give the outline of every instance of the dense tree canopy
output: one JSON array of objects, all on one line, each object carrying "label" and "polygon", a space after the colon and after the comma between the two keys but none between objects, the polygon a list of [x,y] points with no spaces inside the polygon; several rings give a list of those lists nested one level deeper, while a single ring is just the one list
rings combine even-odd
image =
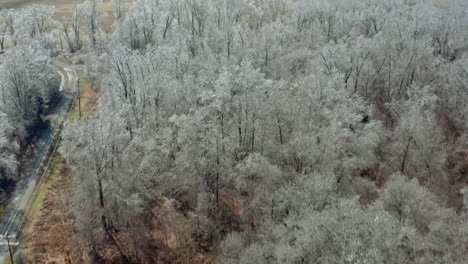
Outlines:
[{"label": "dense tree canopy", "polygon": [[[178,198],[177,190],[188,184],[199,197],[194,213],[201,232],[215,240],[223,240],[223,234],[229,233],[222,243],[222,261],[228,263],[398,263],[431,261],[461,263],[467,259],[462,248],[467,238],[445,244],[444,239],[466,233],[466,224],[448,226],[466,217],[455,215],[446,205],[447,170],[447,146],[463,140],[466,123],[467,79],[466,61],[468,16],[462,11],[465,1],[320,1],[316,0],[224,1],[142,1],[127,5],[113,0],[113,10],[116,20],[111,34],[90,30],[87,61],[89,73],[101,95],[98,117],[68,125],[71,136],[66,144],[82,149],[79,155],[101,164],[93,173],[84,168],[89,162],[76,158],[75,166],[84,179],[80,181],[76,199],[87,200],[85,212],[98,210],[106,222],[101,226],[109,233],[109,224],[122,227],[123,222],[112,215],[118,212],[126,212],[130,201],[143,205],[158,196]],[[241,203],[241,226],[233,231],[224,224],[226,199]],[[91,143],[93,133],[80,130],[88,127],[100,132],[99,141]],[[238,193],[227,199],[225,192]],[[200,224],[202,218],[213,224]],[[122,202],[115,202],[116,193]]]},{"label": "dense tree canopy", "polygon": [[4,54],[0,55],[0,116],[0,139],[1,158],[0,165],[0,179],[15,177],[17,173],[17,156],[19,152],[18,142],[23,142],[28,137],[34,134],[34,129],[41,121],[40,115],[48,110],[53,98],[57,96],[59,84],[56,71],[55,71],[51,57],[51,52],[44,47],[39,40],[26,44],[18,44],[17,46],[9,48]]},{"label": "dense tree canopy", "polygon": [[[124,260],[140,262],[155,253],[139,244],[160,245],[145,234],[147,213],[158,220],[158,228],[166,231],[165,245],[169,247],[168,229],[176,236],[181,253],[186,242],[196,240],[200,251],[220,252],[220,262],[229,263],[467,263],[467,208],[456,208],[466,197],[466,192],[457,193],[467,183],[466,172],[460,170],[455,183],[450,169],[456,161],[451,152],[466,153],[466,127],[468,120],[468,2],[463,0],[297,0],[144,0],[134,1],[112,0],[107,11],[102,1],[88,0],[75,6],[58,34],[46,34],[55,26],[50,9],[36,5],[20,12],[5,10],[0,12],[0,45],[6,45],[4,36],[10,36],[12,46],[0,58],[0,174],[6,178],[16,170],[17,143],[6,143],[17,135],[26,136],[28,128],[34,125],[56,92],[56,80],[48,50],[63,38],[65,47],[84,63],[90,83],[99,94],[98,106],[95,114],[66,123],[61,150],[77,174],[74,197],[76,226],[93,253],[102,240],[112,241]],[[109,32],[103,30],[102,21],[109,14],[115,19]],[[134,239],[122,249],[117,240],[123,233]],[[184,216],[189,224],[175,221],[178,213]],[[175,209],[162,208],[167,198]]]},{"label": "dense tree canopy", "polygon": [[[98,117],[71,124],[68,145],[82,148],[80,157],[87,157],[100,166],[91,172],[84,169],[89,162],[76,158],[75,166],[84,178],[79,183],[78,200],[89,200],[86,212],[102,207],[103,227],[109,233],[109,224],[122,227],[123,222],[113,216],[117,211],[131,214],[126,203],[133,201],[143,206],[156,195],[177,198],[177,189],[187,184],[200,196],[194,213],[212,223],[216,228],[203,227],[215,238],[222,239],[222,233],[231,232],[222,243],[223,261],[230,263],[405,263],[411,260],[422,263],[430,259],[434,251],[444,251],[435,261],[464,262],[463,242],[442,245],[443,237],[458,236],[460,228],[466,231],[466,224],[447,226],[462,219],[445,206],[443,188],[419,185],[436,181],[437,185],[447,185],[447,146],[463,139],[466,124],[467,78],[466,61],[468,16],[462,11],[465,1],[286,1],[144,1],[125,5],[120,1],[113,1],[113,11],[116,18],[111,35],[88,29],[91,35],[87,60],[90,75],[101,95]],[[223,205],[227,189],[239,194],[232,198],[242,204],[241,227],[233,232],[223,224]],[[96,137],[84,127],[105,133]]]}]

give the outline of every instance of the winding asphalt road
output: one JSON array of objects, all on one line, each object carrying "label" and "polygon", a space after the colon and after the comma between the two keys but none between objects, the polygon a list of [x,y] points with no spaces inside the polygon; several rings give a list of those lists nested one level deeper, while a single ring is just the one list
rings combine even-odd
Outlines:
[{"label": "winding asphalt road", "polygon": [[[73,68],[62,62],[56,61],[56,67],[62,69],[66,72],[67,78],[58,70],[61,79],[60,88],[60,95],[51,114],[54,118],[43,127],[38,133],[38,137],[35,143],[34,153],[29,163],[29,166],[22,171],[20,179],[17,183],[15,190],[3,214],[0,218],[0,236],[19,236],[21,225],[25,219],[23,218],[24,214],[27,210],[34,193],[35,188],[43,173],[47,168],[49,161],[48,154],[51,148],[56,147],[52,145],[60,135],[61,127],[70,108],[74,100],[76,92],[76,81],[78,77]],[[8,254],[8,248],[6,245],[6,240],[0,238],[0,263],[3,263]]]}]

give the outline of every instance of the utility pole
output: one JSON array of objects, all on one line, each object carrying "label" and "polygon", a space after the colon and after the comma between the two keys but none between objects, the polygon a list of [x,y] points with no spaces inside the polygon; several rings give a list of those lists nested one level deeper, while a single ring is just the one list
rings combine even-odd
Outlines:
[{"label": "utility pole", "polygon": [[81,103],[80,88],[80,79],[78,78],[77,82],[78,98],[79,115],[80,120],[82,116],[81,109]]},{"label": "utility pole", "polygon": [[63,49],[62,38],[62,34],[59,32],[60,45],[61,49],[61,53],[63,56]]},{"label": "utility pole", "polygon": [[0,239],[6,239],[7,243],[5,244],[6,243],[2,241],[1,240],[0,245],[7,245],[8,247],[9,254],[10,258],[12,264],[14,264],[13,253],[11,247],[12,246],[17,246],[20,244],[17,242],[10,242],[10,239],[13,238],[14,240],[15,236],[16,235],[11,235],[5,234],[7,235],[0,235]]},{"label": "utility pole", "polygon": [[12,253],[10,244],[9,235],[6,235],[7,242],[8,246],[9,253],[11,261],[12,264],[14,264],[13,254]]}]

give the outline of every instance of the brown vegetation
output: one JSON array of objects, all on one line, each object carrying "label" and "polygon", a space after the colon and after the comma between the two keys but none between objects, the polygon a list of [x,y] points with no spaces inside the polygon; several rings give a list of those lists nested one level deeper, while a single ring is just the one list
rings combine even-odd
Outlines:
[{"label": "brown vegetation", "polygon": [[73,187],[73,174],[63,161],[62,161],[41,188],[41,192],[46,192],[42,201],[39,201],[37,207],[32,209],[30,213],[31,217],[29,223],[25,228],[24,241],[21,247],[25,250],[28,260],[32,263],[54,263],[58,264],[73,263],[79,263],[83,260],[76,248],[76,240],[74,236],[74,231],[72,218],[69,210],[70,206],[69,195],[72,191]]}]

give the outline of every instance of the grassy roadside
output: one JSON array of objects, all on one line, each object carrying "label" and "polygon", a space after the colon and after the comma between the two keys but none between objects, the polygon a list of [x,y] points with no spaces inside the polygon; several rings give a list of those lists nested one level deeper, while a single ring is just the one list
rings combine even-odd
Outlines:
[{"label": "grassy roadside", "polygon": [[[52,159],[50,164],[47,170],[43,176],[44,177],[38,186],[30,205],[25,213],[27,221],[20,236],[18,238],[18,242],[20,242],[20,248],[15,251],[21,251],[26,256],[32,255],[34,248],[30,247],[30,242],[34,241],[33,234],[40,220],[40,215],[44,213],[44,208],[46,208],[51,192],[57,192],[57,183],[61,180],[65,165],[65,160],[63,156],[57,153]],[[27,257],[28,261],[27,263],[38,263]],[[44,222],[44,224],[50,224],[45,222]]]},{"label": "grassy roadside", "polygon": [[[95,111],[97,103],[98,93],[92,89],[89,82],[87,76],[82,72],[77,72],[80,80],[80,94],[79,92],[80,97],[81,111],[82,116],[88,117],[92,115]],[[76,121],[79,117],[79,102],[78,97],[73,106],[68,114],[67,119],[71,121]]]},{"label": "grassy roadside", "polygon": [[[79,118],[79,104],[78,100],[81,99],[81,103],[83,103],[83,98],[77,98],[68,114],[67,119],[71,121],[73,121],[77,119],[78,116]],[[77,93],[81,96],[86,89],[90,89],[87,87],[89,86],[88,81],[86,77],[82,72],[78,72],[79,82],[80,82],[79,93]]]},{"label": "grassy roadside", "polygon": [[48,169],[40,186],[38,186],[38,190],[36,194],[31,203],[28,213],[33,215],[36,210],[41,206],[45,196],[46,196],[47,192],[52,184],[54,180],[52,176],[60,170],[61,166],[63,166],[64,158],[62,155],[58,154],[56,156],[52,158],[51,164]]},{"label": "grassy roadside", "polygon": [[25,255],[29,263],[52,263],[61,264],[70,263],[67,254],[72,249],[71,243],[73,235],[73,221],[70,214],[70,206],[68,198],[73,188],[73,175],[70,169],[68,168],[64,157],[60,155],[56,155],[51,163],[51,165],[38,189],[29,209],[27,213],[27,222],[19,239],[21,252]]}]

